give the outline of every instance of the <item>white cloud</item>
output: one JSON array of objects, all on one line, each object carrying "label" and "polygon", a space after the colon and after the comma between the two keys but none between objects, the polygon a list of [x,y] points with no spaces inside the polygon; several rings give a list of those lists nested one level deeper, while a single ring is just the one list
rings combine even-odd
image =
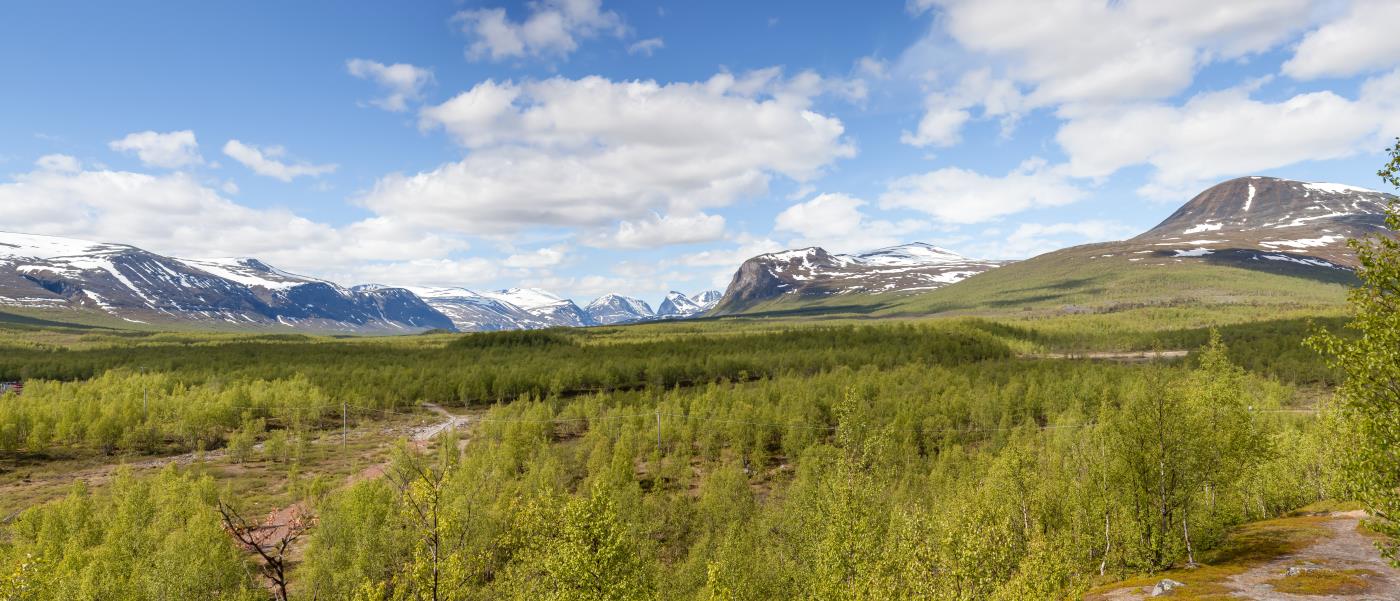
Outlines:
[{"label": "white cloud", "polygon": [[729,248],[711,249],[683,255],[675,262],[679,265],[694,267],[729,267],[730,272],[744,261],[757,255],[784,250],[784,245],[770,238],[759,238],[748,235],[740,235],[734,239],[736,246]]},{"label": "white cloud", "polygon": [[971,108],[981,106],[981,118],[1001,118],[1004,132],[1009,132],[1011,127],[1026,109],[1025,99],[1014,83],[1009,80],[994,77],[988,68],[966,72],[950,91],[930,93],[925,100],[926,111],[915,132],[902,132],[901,143],[922,147],[930,146],[949,147],[961,143],[961,129],[972,117]]},{"label": "white cloud", "polygon": [[942,25],[963,47],[1007,62],[1008,74],[1032,86],[1032,100],[1039,104],[1116,101],[1166,97],[1188,87],[1198,68],[1213,61],[1233,59],[1273,48],[1309,22],[1312,8],[1310,0],[1179,0],[1165,3],[1155,0],[1125,0],[1117,3],[1098,0],[1071,0],[1037,5],[1031,15],[1019,0],[932,0],[942,11]]},{"label": "white cloud", "polygon": [[687,215],[765,193],[771,176],[784,176],[800,183],[814,178],[837,159],[854,155],[840,120],[810,111],[811,95],[824,93],[820,80],[803,75],[785,80],[778,72],[765,70],[738,77],[724,72],[703,82],[660,84],[653,81],[612,81],[599,77],[506,83],[484,82],[440,105],[425,107],[419,117],[424,128],[441,127],[471,151],[465,159],[412,175],[395,174],[383,178],[359,202],[377,213],[416,223],[474,233],[500,233],[541,226],[612,227],[629,220],[634,228],[655,214]]},{"label": "white cloud", "polygon": [[[928,95],[927,114],[916,131],[904,135],[904,142],[920,146],[946,146],[958,143],[961,127],[973,117],[972,107],[983,106],[983,117],[1000,117],[1004,134],[1024,111],[1051,106],[1066,114],[1080,114],[1104,106],[1166,98],[1188,89],[1200,68],[1216,62],[1239,59],[1275,48],[1309,25],[1314,16],[1314,0],[1175,0],[1167,3],[1157,0],[1066,0],[1038,4],[1029,12],[1021,0],[916,0],[910,4],[914,12],[933,10],[938,14],[928,35],[904,53],[898,71],[929,79],[934,84]],[[981,72],[987,88],[979,90],[965,76]]]},{"label": "white cloud", "polygon": [[880,199],[881,208],[908,208],[926,213],[946,223],[961,224],[977,223],[1035,208],[1059,206],[1072,203],[1084,197],[1084,192],[1070,181],[1063,167],[1049,167],[1041,159],[1029,159],[1003,177],[988,176],[969,170],[953,167],[944,168],[922,174],[907,176],[893,181]]},{"label": "white cloud", "polygon": [[659,37],[654,37],[637,41],[628,47],[628,54],[639,55],[652,56],[655,51],[664,48],[664,40]]},{"label": "white cloud", "polygon": [[820,246],[832,252],[846,252],[872,249],[909,242],[903,237],[929,226],[925,223],[908,219],[898,223],[882,220],[869,220],[860,208],[867,202],[844,194],[825,193],[805,202],[793,205],[781,212],[775,219],[774,231],[794,234],[798,236],[788,244],[793,247]]},{"label": "white cloud", "polygon": [[701,275],[710,286],[722,290],[728,285],[738,266],[748,259],[758,255],[783,250],[784,246],[778,242],[769,238],[758,238],[742,233],[734,239],[736,245],[728,248],[710,249],[681,256],[674,264]]},{"label": "white cloud", "polygon": [[980,239],[993,241],[969,246],[968,250],[979,256],[1007,259],[1026,258],[1073,245],[1118,240],[1129,237],[1136,232],[1131,228],[1115,222],[1098,220],[1046,224],[1034,223],[1023,223],[1003,239],[995,239],[996,233],[987,233]]},{"label": "white cloud", "polygon": [[971,117],[970,113],[962,108],[943,105],[943,98],[933,94],[929,99],[929,105],[915,132],[904,132],[901,136],[901,143],[923,147],[928,146],[951,147],[961,142],[961,129]]},{"label": "white cloud", "polygon": [[126,152],[134,152],[144,165],[165,168],[178,168],[192,165],[201,164],[203,160],[199,153],[195,134],[190,129],[164,133],[146,131],[129,134],[121,139],[109,142],[108,147],[115,151]]},{"label": "white cloud", "polygon": [[43,171],[63,172],[76,172],[82,170],[81,162],[76,158],[69,155],[59,154],[50,154],[42,156],[35,162],[36,166]]},{"label": "white cloud", "polygon": [[[1266,102],[1250,98],[1251,86],[1199,94],[1180,107],[1160,104],[1135,105],[1071,119],[1058,131],[1057,140],[1069,156],[1068,170],[1076,177],[1104,177],[1130,165],[1149,164],[1155,168],[1149,184],[1140,191],[1150,196],[1179,199],[1209,181],[1312,160],[1324,160],[1348,156],[1369,145],[1379,145],[1379,135],[1400,123],[1392,116],[1400,101],[1394,92],[1400,89],[1400,73],[1366,82],[1358,99],[1352,101],[1328,91],[1299,94],[1279,102]],[[1384,126],[1388,118],[1393,126]]]},{"label": "white cloud", "polygon": [[564,57],[577,49],[579,40],[604,35],[622,37],[627,31],[620,16],[615,12],[601,10],[601,0],[543,0],[530,4],[531,13],[523,22],[512,21],[503,8],[478,9],[459,12],[453,18],[461,23],[463,32],[473,39],[466,54],[473,60],[485,58],[495,61],[510,58],[533,57]]},{"label": "white cloud", "polygon": [[1336,19],[1305,35],[1292,58],[1283,64],[1283,72],[1296,79],[1311,79],[1321,77],[1345,77],[1369,71],[1387,69],[1400,64],[1400,37],[1395,30],[1396,23],[1400,23],[1400,4],[1392,0],[1355,0],[1347,12]]},{"label": "white cloud", "polygon": [[888,63],[883,59],[870,56],[866,56],[857,60],[856,65],[856,71],[859,75],[873,79],[886,79],[890,77]]},{"label": "white cloud", "polygon": [[404,63],[397,63],[389,65],[370,60],[356,58],[345,61],[347,70],[354,77],[371,80],[387,90],[388,95],[370,102],[374,105],[387,111],[400,112],[406,110],[409,102],[421,99],[423,88],[434,80],[432,70]]},{"label": "white cloud", "polygon": [[333,281],[376,283],[392,285],[407,285],[448,287],[471,286],[478,282],[489,282],[501,276],[501,271],[496,261],[478,257],[460,258],[430,258],[393,262],[369,262],[324,274]]},{"label": "white cloud", "polygon": [[[5,206],[7,226],[25,232],[131,244],[159,253],[185,257],[254,256],[291,271],[324,276],[370,274],[371,266],[442,257],[465,248],[465,242],[419,228],[410,228],[386,218],[370,218],[339,228],[312,221],[282,209],[255,209],[232,202],[184,172],[155,175],[128,171],[84,170],[74,161],[45,157],[38,169],[0,183],[0,206]],[[357,277],[346,282],[366,281]]]},{"label": "white cloud", "polygon": [[556,266],[563,262],[567,255],[567,248],[561,246],[541,248],[531,252],[512,254],[503,261],[505,266],[515,268],[533,269]]},{"label": "white cloud", "polygon": [[589,242],[596,246],[637,249],[642,248],[653,248],[670,245],[689,244],[713,241],[722,238],[724,234],[725,220],[723,216],[697,212],[693,214],[673,215],[661,215],[654,213],[636,221],[625,220],[620,222],[616,230],[604,236],[596,237]]},{"label": "white cloud", "polygon": [[228,140],[223,149],[225,154],[252,170],[257,174],[288,182],[297,177],[308,176],[318,176],[335,171],[338,166],[334,164],[317,165],[306,163],[297,163],[291,164],[277,160],[286,153],[281,147],[265,147],[261,148],[243,143],[238,140]]}]

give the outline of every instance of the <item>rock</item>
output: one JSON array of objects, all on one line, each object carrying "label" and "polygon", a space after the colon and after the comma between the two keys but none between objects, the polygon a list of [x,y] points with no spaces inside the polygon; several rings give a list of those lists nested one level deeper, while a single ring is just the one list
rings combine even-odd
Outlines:
[{"label": "rock", "polygon": [[1171,579],[1163,579],[1152,589],[1151,596],[1155,597],[1164,595],[1177,588],[1186,586],[1185,584]]},{"label": "rock", "polygon": [[1302,566],[1297,566],[1289,567],[1286,572],[1286,576],[1296,576],[1316,571],[1319,567],[1311,565],[1304,565]]}]

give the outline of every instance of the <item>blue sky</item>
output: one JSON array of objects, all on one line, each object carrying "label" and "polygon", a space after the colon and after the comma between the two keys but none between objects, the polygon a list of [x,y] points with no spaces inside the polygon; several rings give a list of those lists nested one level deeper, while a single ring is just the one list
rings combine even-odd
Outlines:
[{"label": "blue sky", "polygon": [[986,258],[1021,258],[1063,246],[1130,236],[1153,225],[1205,186],[1231,177],[1258,174],[1381,188],[1374,172],[1400,125],[1400,39],[1387,26],[1400,21],[1400,3],[1388,1],[1241,0],[1233,3],[1069,0],[1039,6],[1034,16],[1014,0],[916,0],[906,3],[542,1],[525,3],[481,2],[7,3],[0,8],[0,215],[0,229],[129,243],[174,256],[256,256],[289,270],[340,281],[481,288],[539,286],[582,301],[614,291],[656,302],[667,290],[721,289],[741,260],[762,252],[812,244],[847,252],[918,240]]}]

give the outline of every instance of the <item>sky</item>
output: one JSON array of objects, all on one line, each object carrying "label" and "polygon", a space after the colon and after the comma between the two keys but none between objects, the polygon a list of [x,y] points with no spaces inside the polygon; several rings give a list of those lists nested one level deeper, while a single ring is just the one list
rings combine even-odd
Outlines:
[{"label": "sky", "polygon": [[1400,129],[1399,0],[1056,0],[1028,5],[1020,0],[681,2],[582,0],[431,2],[52,2],[0,4],[0,230],[119,242],[182,258],[252,256],[283,269],[340,282],[473,288],[540,287],[583,302],[609,292],[656,302],[668,291],[722,290],[742,260],[764,252],[815,245],[845,253],[922,240],[977,258],[1017,259],[1076,244],[1125,238],[1150,228],[1200,191],[1229,177],[1264,175],[1385,189],[1375,172]]}]

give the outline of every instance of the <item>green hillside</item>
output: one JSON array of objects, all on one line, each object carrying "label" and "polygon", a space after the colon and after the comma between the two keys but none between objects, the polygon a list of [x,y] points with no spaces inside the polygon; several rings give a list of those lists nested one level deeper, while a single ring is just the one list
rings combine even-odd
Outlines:
[{"label": "green hillside", "polygon": [[1349,272],[1319,269],[1303,270],[1245,268],[1231,263],[1178,258],[1163,255],[1133,256],[1118,242],[1067,248],[1002,267],[932,291],[910,294],[853,294],[814,299],[777,299],[751,309],[745,315],[769,317],[859,316],[876,317],[950,315],[1034,316],[1113,313],[1148,308],[1187,307],[1269,314],[1298,309],[1331,313],[1344,304],[1346,289],[1355,279]]}]

